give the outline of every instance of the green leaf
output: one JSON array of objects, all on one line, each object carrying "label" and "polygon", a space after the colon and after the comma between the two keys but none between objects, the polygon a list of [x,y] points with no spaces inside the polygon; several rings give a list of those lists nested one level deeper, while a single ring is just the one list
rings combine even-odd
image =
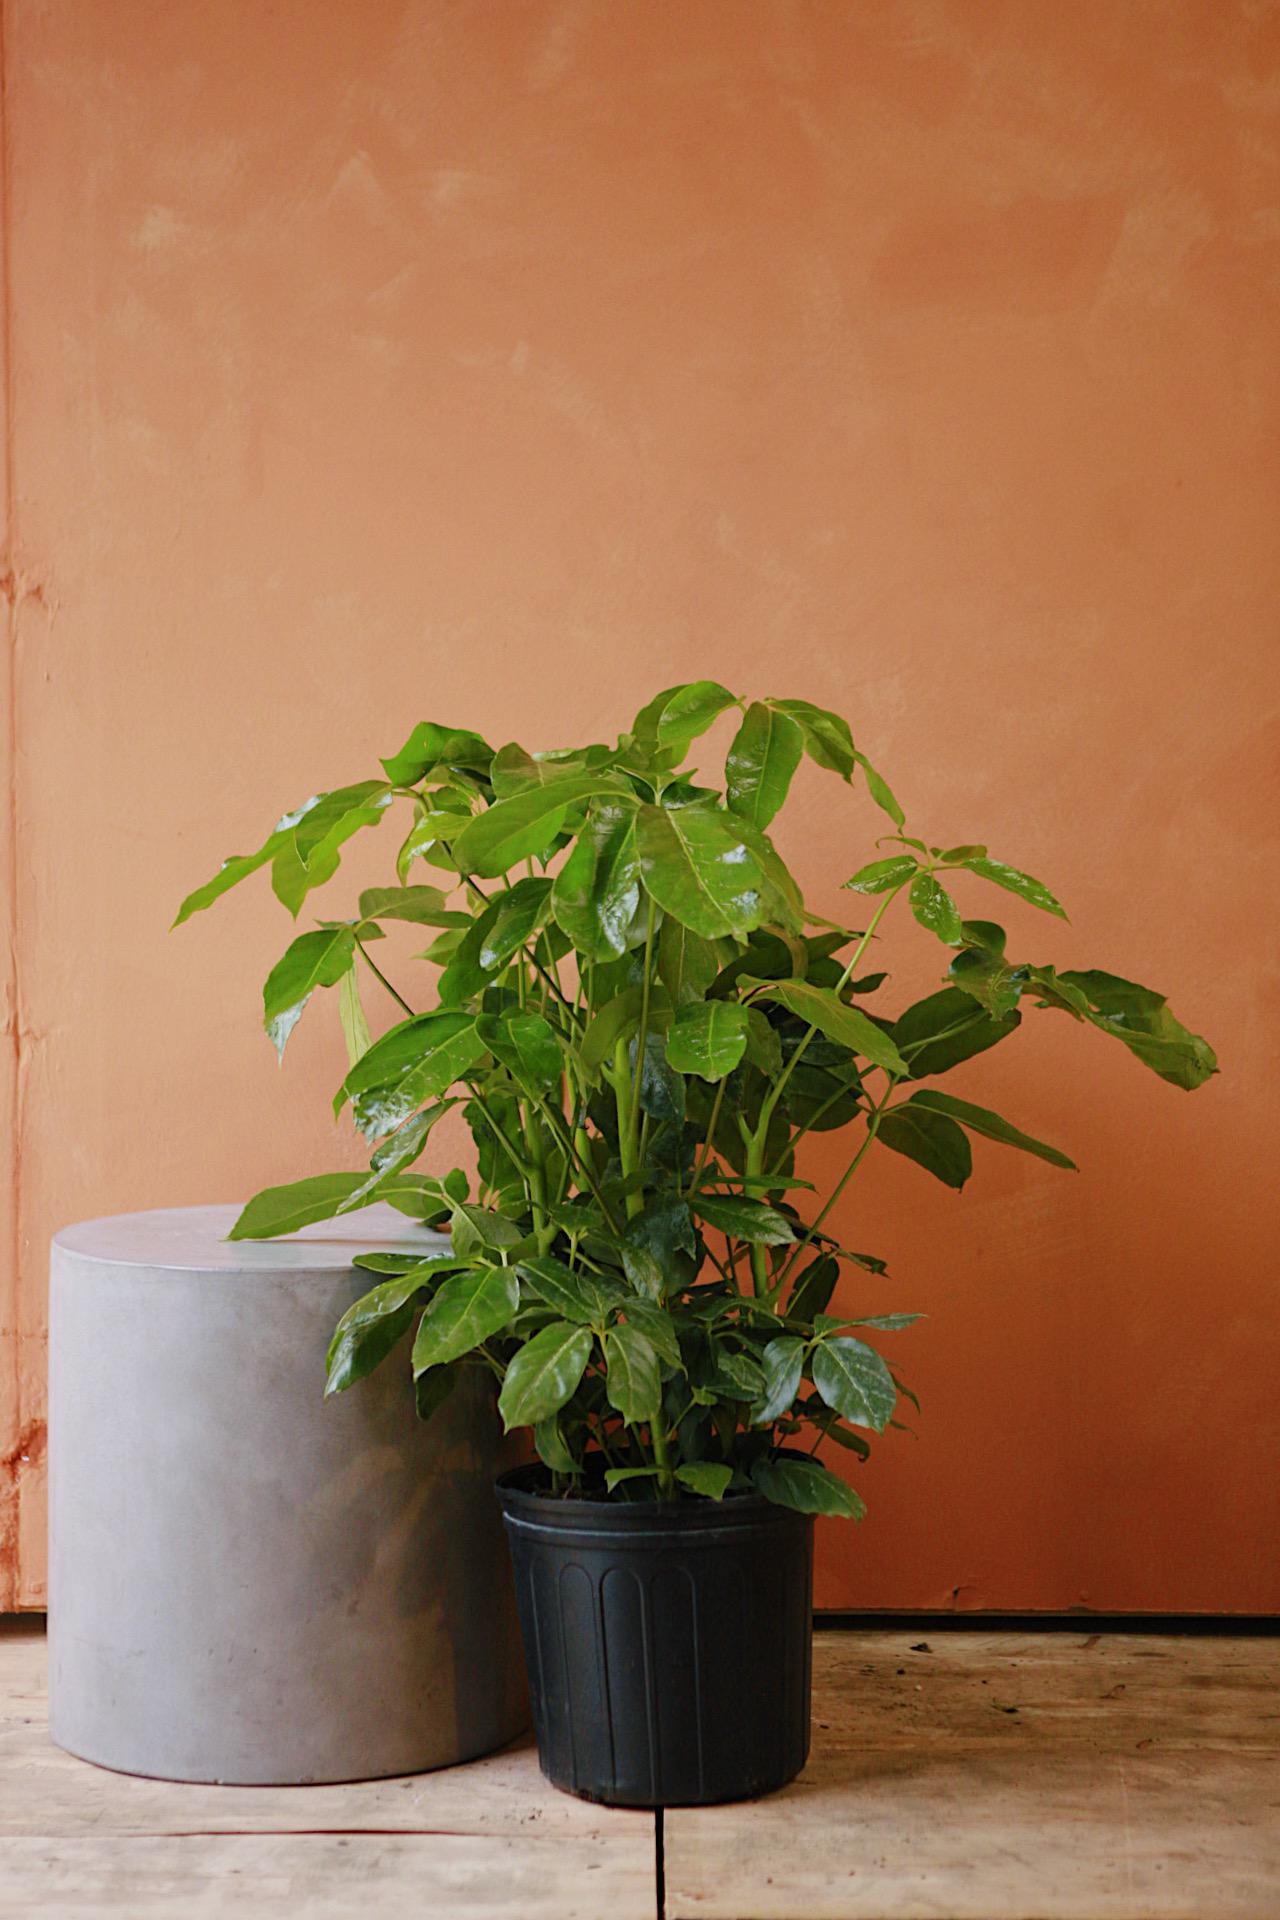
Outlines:
[{"label": "green leaf", "polygon": [[382,1282],[360,1297],[342,1316],[335,1331],[335,1336],[373,1323],[399,1311],[407,1303],[414,1303],[440,1275],[454,1271],[462,1264],[452,1253],[419,1260],[406,1270]]},{"label": "green leaf", "polygon": [[580,1470],[578,1463],[568,1448],[559,1422],[553,1415],[534,1424],[534,1445],[540,1459],[552,1472],[576,1475]]},{"label": "green leaf", "polygon": [[697,1190],[690,1198],[690,1204],[699,1217],[731,1238],[765,1246],[786,1244],[795,1239],[791,1225],[784,1215],[758,1200],[707,1194]]},{"label": "green leaf", "polygon": [[577,951],[589,960],[606,961],[626,953],[640,901],[640,867],[635,841],[635,807],[627,802],[614,798],[592,801],[585,824],[554,882],[551,901],[555,920]]},{"label": "green leaf", "polygon": [[756,1462],[752,1472],[753,1484],[763,1496],[775,1504],[805,1513],[862,1519],[866,1506],[854,1490],[818,1462],[786,1459],[772,1460],[766,1458]]},{"label": "green leaf", "polygon": [[752,996],[756,1000],[771,1000],[779,1002],[832,1040],[894,1074],[907,1075],[909,1069],[893,1039],[863,1013],[846,1005],[833,990],[816,986],[807,981],[788,981],[767,985]]},{"label": "green leaf", "polygon": [[479,736],[470,730],[449,728],[433,722],[422,722],[415,727],[399,752],[381,761],[388,779],[399,786],[415,785],[437,764],[486,771],[493,757],[493,749]]},{"label": "green leaf", "polygon": [[702,1000],[720,972],[724,957],[731,950],[721,943],[708,941],[671,917],[664,917],[658,936],[657,972],[674,1008]]},{"label": "green leaf", "polygon": [[773,700],[769,703],[780,712],[793,718],[801,726],[804,737],[805,750],[815,764],[839,774],[846,782],[851,780],[858,758],[848,723],[839,716],[803,700]]},{"label": "green leaf", "polygon": [[542,785],[532,785],[496,803],[470,820],[450,848],[460,871],[488,877],[501,877],[516,863],[545,854],[562,829],[568,809],[602,792],[618,789],[618,777],[604,770],[573,772]]},{"label": "green leaf", "polygon": [[287,816],[280,826],[293,821],[276,856],[272,883],[278,897],[296,914],[306,894],[332,876],[339,863],[339,849],[361,828],[378,824],[394,798],[386,782],[368,780],[322,794],[295,816]]},{"label": "green leaf", "polygon": [[359,913],[363,920],[391,919],[416,924],[446,927],[471,923],[471,915],[447,909],[445,894],[438,888],[424,885],[368,888],[359,895]]},{"label": "green leaf", "polygon": [[227,1236],[231,1240],[270,1238],[295,1231],[304,1226],[336,1216],[345,1201],[367,1177],[361,1173],[335,1173],[308,1177],[299,1181],[263,1190],[245,1206]]},{"label": "green leaf", "polygon": [[365,1377],[387,1357],[407,1332],[415,1313],[415,1304],[411,1299],[395,1310],[372,1321],[358,1324],[335,1334],[327,1355],[326,1397],[345,1390]]},{"label": "green leaf", "polygon": [[761,702],[751,703],[728,753],[725,764],[728,807],[760,828],[766,828],[784,803],[791,781],[804,753],[804,734],[798,720]]},{"label": "green leaf", "polygon": [[[639,985],[625,989],[605,1004],[590,1022],[579,1048],[579,1058],[589,1077],[594,1078],[603,1066],[612,1059],[617,1041],[638,1029],[643,1003],[643,990]],[[664,989],[658,987],[650,989],[649,1022],[651,1032],[664,1030],[670,1019],[670,1009]]]},{"label": "green leaf", "polygon": [[535,1256],[520,1262],[518,1269],[520,1278],[537,1298],[554,1309],[562,1318],[575,1324],[603,1326],[612,1310],[627,1300],[626,1292],[618,1285],[584,1271],[572,1269],[551,1256]]},{"label": "green leaf", "polygon": [[707,940],[747,931],[763,918],[765,885],[763,872],[730,814],[697,808],[674,811],[645,805],[637,815],[637,845],[645,887],[661,908]]},{"label": "green leaf", "polygon": [[652,1300],[627,1297],[623,1304],[627,1321],[645,1335],[655,1350],[660,1361],[672,1369],[683,1371],[684,1363],[673,1318],[667,1310]]},{"label": "green leaf", "polygon": [[339,1001],[340,1020],[350,1066],[354,1066],[371,1045],[371,1035],[360,997],[358,982],[354,965],[343,976],[340,982]]},{"label": "green leaf", "polygon": [[485,1043],[478,1033],[476,1013],[447,1009],[413,1016],[386,1032],[349,1071],[334,1102],[336,1112],[350,1099],[358,1128],[370,1138],[400,1126],[424,1101],[442,1095],[486,1053]]},{"label": "green leaf", "polygon": [[[1099,970],[1065,972],[1057,978],[1060,984],[1085,996],[1089,1011],[1087,1017],[1101,1030],[1120,1040],[1141,1062],[1166,1081],[1191,1091],[1204,1084],[1218,1070],[1215,1052],[1203,1038],[1191,1032],[1175,1018],[1162,995],[1148,988]],[[1032,969],[1036,981],[1046,970]]]},{"label": "green leaf", "polygon": [[541,1014],[513,1011],[499,1016],[482,1016],[478,1022],[478,1032],[486,1047],[512,1074],[522,1087],[535,1095],[558,1083],[564,1069],[564,1055],[554,1029]]},{"label": "green leaf", "polygon": [[843,884],[843,888],[864,894],[876,894],[889,891],[902,885],[919,871],[917,861],[910,855],[897,855],[868,863]]},{"label": "green leaf", "polygon": [[855,752],[855,759],[863,773],[869,794],[877,806],[890,817],[899,828],[903,826],[905,817],[902,807],[884,778],[861,752]]},{"label": "green leaf", "polygon": [[413,1369],[415,1376],[432,1367],[443,1365],[464,1356],[510,1323],[519,1308],[519,1287],[514,1270],[501,1267],[482,1267],[455,1274],[440,1285],[423,1316],[413,1347]]},{"label": "green leaf", "polygon": [[550,915],[552,882],[544,877],[529,877],[519,881],[496,900],[497,911],[481,945],[478,956],[479,964],[486,974],[497,974],[530,939]]},{"label": "green leaf", "polygon": [[612,1492],[620,1485],[642,1479],[655,1479],[659,1471],[656,1466],[607,1469],[605,1476],[605,1484],[607,1491]]},{"label": "green leaf", "polygon": [[458,1102],[451,1100],[437,1103],[424,1109],[396,1130],[371,1157],[369,1177],[343,1202],[340,1213],[353,1211],[382,1197],[390,1178],[400,1173],[418,1158],[432,1129]]},{"label": "green leaf", "polygon": [[737,820],[737,831],[764,877],[765,891],[762,918],[770,920],[780,929],[799,934],[805,923],[806,911],[801,890],[767,834],[739,816],[729,816]]},{"label": "green leaf", "polygon": [[456,1366],[429,1369],[414,1380],[416,1416],[423,1421],[428,1420],[444,1404],[456,1385],[458,1370]]},{"label": "green leaf", "polygon": [[760,1007],[748,1006],[745,1010],[747,1018],[746,1058],[771,1080],[777,1078],[782,1068],[782,1054],[780,1036]]},{"label": "green leaf", "polygon": [[892,1331],[902,1330],[927,1316],[919,1313],[891,1313],[882,1315],[864,1316],[848,1320],[842,1324]]},{"label": "green leaf", "polygon": [[912,912],[917,921],[946,944],[955,946],[961,939],[961,918],[953,898],[928,872],[920,871],[912,882],[909,895]]},{"label": "green leaf", "polygon": [[735,696],[717,682],[703,680],[666,688],[644,707],[634,721],[632,730],[639,742],[685,750],[693,740],[710,727],[721,712],[737,703]]},{"label": "green leaf", "polygon": [[714,1396],[749,1405],[756,1403],[764,1392],[764,1374],[760,1363],[748,1354],[717,1343],[714,1348],[714,1367],[707,1386]]},{"label": "green leaf", "polygon": [[606,1390],[609,1402],[629,1425],[638,1425],[657,1418],[661,1402],[661,1379],[656,1351],[645,1335],[633,1323],[625,1322],[612,1327],[605,1336]]},{"label": "green leaf", "polygon": [[677,1467],[674,1472],[677,1481],[699,1495],[717,1501],[722,1500],[733,1478],[733,1469],[729,1464],[712,1462],[689,1462]]},{"label": "green leaf", "polygon": [[1022,1015],[1015,1009],[993,1018],[964,991],[950,986],[910,1006],[895,1023],[892,1038],[902,1056],[908,1061],[910,1077],[918,1079],[940,1074],[999,1042],[1018,1027]]},{"label": "green leaf", "polygon": [[785,1334],[770,1341],[762,1349],[760,1357],[765,1383],[764,1395],[751,1409],[752,1425],[767,1426],[781,1418],[793,1405],[800,1390],[805,1349],[803,1340]]},{"label": "green leaf", "polygon": [[960,863],[970,871],[1017,895],[1040,909],[1066,920],[1067,916],[1062,906],[1042,882],[1002,862],[982,857],[971,857]]},{"label": "green leaf", "polygon": [[558,1412],[575,1393],[591,1356],[593,1335],[587,1328],[561,1321],[554,1323],[528,1341],[510,1361],[499,1399],[499,1409],[506,1431],[518,1426],[529,1426]]},{"label": "green leaf", "polygon": [[[172,924],[172,929],[182,924],[196,912],[207,909],[216,899],[273,859],[288,836],[279,826],[252,855],[233,855],[224,860],[213,878],[189,894],[183,901]],[[317,795],[308,805],[318,804]]]},{"label": "green leaf", "polygon": [[810,1322],[827,1307],[835,1290],[839,1275],[839,1261],[830,1254],[822,1254],[797,1278],[788,1306],[788,1316],[793,1319]]},{"label": "green leaf", "polygon": [[892,1375],[882,1357],[866,1343],[849,1336],[839,1335],[819,1340],[812,1353],[813,1382],[824,1402],[852,1424],[881,1433],[894,1413],[897,1397]]},{"label": "green leaf", "polygon": [[627,1221],[623,1232],[621,1250],[625,1269],[633,1284],[656,1296],[658,1290],[676,1290],[691,1279],[696,1243],[689,1205],[682,1199],[668,1197],[650,1201],[639,1213]]},{"label": "green leaf", "polygon": [[329,987],[340,981],[351,969],[354,950],[354,930],[348,925],[303,934],[294,940],[268,977],[264,989],[264,1028],[282,1059],[287,1040],[316,987]]},{"label": "green leaf", "polygon": [[930,1112],[908,1102],[882,1113],[878,1128],[878,1138],[890,1149],[916,1162],[945,1184],[959,1192],[972,1172],[971,1150],[965,1132],[954,1120],[939,1112]]},{"label": "green leaf", "polygon": [[667,1060],[678,1072],[697,1075],[707,1081],[719,1081],[735,1069],[743,1057],[748,1041],[748,1010],[734,1001],[701,1001],[677,1007],[666,1041]]},{"label": "green leaf", "polygon": [[1075,1163],[1062,1152],[1031,1137],[995,1113],[938,1090],[927,1089],[915,1092],[905,1104],[906,1108],[923,1108],[948,1116],[970,1130],[991,1139],[1020,1149],[1059,1167],[1075,1171]]}]

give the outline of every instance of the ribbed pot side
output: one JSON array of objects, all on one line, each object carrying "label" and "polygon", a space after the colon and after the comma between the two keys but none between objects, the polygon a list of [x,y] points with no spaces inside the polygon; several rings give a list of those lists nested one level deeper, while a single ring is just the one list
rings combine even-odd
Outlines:
[{"label": "ribbed pot side", "polygon": [[541,1767],[556,1786],[607,1804],[651,1807],[707,1804],[757,1795],[778,1788],[802,1770],[809,1748],[812,1622],[812,1520],[749,1495],[713,1502],[611,1504],[557,1499],[536,1491],[538,1468],[520,1468],[497,1483],[511,1549]]}]

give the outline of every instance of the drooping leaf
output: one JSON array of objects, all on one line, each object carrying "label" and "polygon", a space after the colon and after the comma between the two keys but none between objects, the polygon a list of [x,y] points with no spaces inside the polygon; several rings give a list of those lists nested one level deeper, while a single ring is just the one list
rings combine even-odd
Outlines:
[{"label": "drooping leaf", "polygon": [[369,1175],[342,1204],[339,1213],[353,1211],[384,1196],[384,1188],[391,1178],[413,1164],[420,1154],[433,1128],[458,1102],[451,1100],[436,1103],[422,1110],[401,1126],[376,1150],[371,1159]]},{"label": "drooping leaf", "polygon": [[294,940],[268,977],[264,987],[264,1027],[281,1059],[288,1039],[315,988],[336,985],[351,969],[354,952],[354,930],[348,925],[306,933]]},{"label": "drooping leaf", "polygon": [[757,1461],[752,1471],[753,1482],[757,1490],[771,1502],[803,1513],[862,1519],[866,1506],[854,1490],[816,1461],[766,1458]]},{"label": "drooping leaf", "polygon": [[955,1120],[940,1112],[929,1111],[908,1102],[884,1112],[880,1118],[877,1138],[890,1149],[916,1162],[945,1184],[959,1191],[972,1172],[972,1154],[966,1134]]},{"label": "drooping leaf", "polygon": [[519,1286],[514,1269],[486,1266],[459,1272],[441,1283],[422,1318],[414,1343],[412,1364],[415,1376],[431,1368],[459,1359],[506,1326],[514,1317],[519,1305]]},{"label": "drooping leaf", "polygon": [[590,1358],[593,1338],[590,1329],[559,1320],[535,1335],[516,1353],[509,1365],[498,1401],[505,1430],[533,1424],[558,1412],[577,1390]]},{"label": "drooping leaf", "polygon": [[381,761],[389,781],[401,786],[415,785],[435,766],[461,767],[482,771],[487,769],[493,757],[493,749],[479,736],[470,730],[449,728],[434,722],[422,722],[415,727],[402,747],[397,753]]},{"label": "drooping leaf", "polygon": [[765,1383],[764,1396],[752,1407],[752,1425],[769,1426],[790,1410],[800,1390],[804,1356],[804,1342],[795,1336],[783,1335],[768,1342],[761,1351],[760,1357]]},{"label": "drooping leaf", "polygon": [[[181,904],[172,924],[173,929],[182,924],[196,912],[206,909],[218,898],[273,859],[286,837],[286,832],[279,827],[251,855],[233,855],[224,860],[212,879],[188,894]],[[316,796],[308,805],[316,805],[320,796]]]},{"label": "drooping leaf", "polygon": [[747,1047],[749,1026],[747,1009],[735,1001],[695,1001],[677,1007],[666,1040],[667,1059],[678,1072],[697,1075],[707,1081],[720,1081],[739,1064]]},{"label": "drooping leaf", "polygon": [[672,811],[656,806],[642,806],[637,816],[636,841],[645,888],[663,910],[709,941],[745,931],[758,924],[764,913],[765,878],[732,814],[696,808]]},{"label": "drooping leaf", "polygon": [[494,901],[497,909],[480,947],[478,957],[480,966],[487,975],[495,974],[511,960],[545,922],[550,913],[551,880],[533,876],[521,880]]},{"label": "drooping leaf", "polygon": [[646,1336],[657,1354],[660,1362],[675,1370],[682,1370],[684,1364],[676,1329],[676,1324],[670,1312],[654,1300],[629,1297],[624,1302],[626,1320]]},{"label": "drooping leaf", "polygon": [[790,715],[759,701],[750,705],[726,757],[726,791],[729,808],[760,828],[766,828],[783,804],[804,750],[804,735],[799,722]]},{"label": "drooping leaf", "polygon": [[336,1112],[350,1099],[358,1128],[370,1138],[399,1127],[424,1101],[441,1096],[485,1054],[485,1045],[477,1030],[478,1015],[460,1010],[442,1010],[413,1016],[386,1032],[349,1071],[334,1102]]},{"label": "drooping leaf", "polygon": [[676,1008],[702,1000],[717,977],[730,950],[726,943],[708,941],[673,917],[664,917],[658,939],[657,971],[672,1006]]},{"label": "drooping leaf", "polygon": [[459,1369],[455,1364],[450,1366],[431,1368],[416,1377],[414,1381],[415,1407],[417,1418],[423,1421],[429,1420],[448,1398],[457,1383]]},{"label": "drooping leaf", "polygon": [[819,766],[837,773],[846,781],[850,781],[858,759],[848,723],[839,716],[804,700],[771,700],[773,708],[794,719],[802,729],[806,754]]},{"label": "drooping leaf", "polygon": [[611,1328],[605,1336],[606,1390],[609,1402],[629,1425],[641,1424],[657,1418],[661,1401],[661,1379],[656,1351],[644,1333],[633,1322],[622,1322]]},{"label": "drooping leaf", "polygon": [[618,788],[618,776],[606,771],[573,771],[555,780],[525,787],[469,819],[450,849],[460,871],[486,877],[500,877],[517,863],[546,854],[561,830],[569,809],[599,794]]},{"label": "drooping leaf", "polygon": [[858,1009],[847,1006],[833,990],[815,986],[807,981],[789,981],[768,984],[757,992],[752,998],[777,1001],[834,1041],[894,1074],[905,1075],[910,1070],[893,1039]]},{"label": "drooping leaf", "polygon": [[365,1377],[390,1354],[409,1329],[416,1309],[412,1299],[387,1314],[370,1321],[359,1323],[336,1333],[328,1351],[325,1396],[345,1390]]},{"label": "drooping leaf", "polygon": [[[1204,1084],[1218,1070],[1216,1056],[1209,1043],[1180,1024],[1168,1007],[1163,995],[1127,980],[1096,969],[1059,974],[1059,983],[1084,995],[1091,1023],[1121,1041],[1144,1064],[1164,1080],[1190,1091]],[[1045,970],[1032,969],[1038,985]]]},{"label": "drooping leaf", "polygon": [[635,841],[635,807],[618,797],[593,799],[584,825],[553,884],[552,903],[555,920],[579,952],[589,960],[606,961],[625,953],[640,902],[640,867]]},{"label": "drooping leaf", "polygon": [[362,1173],[337,1173],[314,1176],[284,1185],[264,1189],[246,1204],[227,1236],[229,1240],[273,1238],[337,1215],[345,1201],[367,1177]]},{"label": "drooping leaf", "polygon": [[854,753],[856,762],[862,770],[869,794],[876,805],[893,820],[899,828],[903,827],[905,816],[901,806],[888,783],[867,758],[859,751]]},{"label": "drooping leaf", "polygon": [[622,1250],[625,1267],[633,1283],[652,1293],[651,1270],[647,1263],[630,1264],[632,1255],[650,1255],[664,1291],[675,1289],[691,1278],[696,1244],[689,1204],[683,1199],[665,1196],[648,1202],[639,1214],[628,1220],[624,1229]]},{"label": "drooping leaf", "polygon": [[379,887],[363,890],[359,897],[359,911],[361,918],[370,920],[389,919],[417,924],[446,927],[470,923],[470,916],[447,908],[446,896],[440,888],[423,885],[392,887]]},{"label": "drooping leaf", "polygon": [[342,978],[339,984],[339,999],[340,1021],[347,1053],[349,1067],[354,1065],[371,1046],[371,1035],[361,1000],[354,964]]},{"label": "drooping leaf", "polygon": [[839,1278],[839,1261],[829,1254],[822,1254],[797,1277],[787,1310],[790,1318],[802,1321],[811,1321],[828,1307]]},{"label": "drooping leaf", "polygon": [[837,1335],[820,1340],[813,1350],[811,1366],[814,1384],[825,1403],[854,1425],[882,1432],[893,1414],[898,1395],[890,1371],[881,1356],[867,1344],[851,1336]]},{"label": "drooping leaf", "polygon": [[554,1029],[541,1014],[516,1010],[497,1016],[481,1016],[477,1031],[485,1046],[512,1074],[522,1087],[536,1095],[557,1084],[564,1069],[564,1055]]},{"label": "drooping leaf", "polygon": [[957,944],[961,937],[961,918],[954,900],[932,875],[922,870],[916,876],[911,885],[909,898],[913,915],[919,923],[948,945]]},{"label": "drooping leaf", "polygon": [[905,1104],[905,1108],[923,1108],[948,1116],[969,1130],[991,1139],[1017,1148],[1059,1167],[1074,1170],[1076,1164],[1064,1153],[1031,1137],[997,1114],[936,1089],[926,1089],[913,1093]]},{"label": "drooping leaf", "polygon": [[906,1008],[893,1028],[893,1041],[908,1064],[909,1076],[918,1079],[944,1073],[961,1062],[993,1046],[1018,1028],[1022,1016],[1016,1008],[994,1018],[961,989],[949,986]]}]

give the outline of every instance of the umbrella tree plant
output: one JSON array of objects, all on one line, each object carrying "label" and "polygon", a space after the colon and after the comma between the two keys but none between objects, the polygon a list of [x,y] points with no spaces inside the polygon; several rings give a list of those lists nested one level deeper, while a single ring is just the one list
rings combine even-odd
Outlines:
[{"label": "umbrella tree plant", "polygon": [[[953,1189],[969,1177],[974,1136],[1071,1168],[1068,1156],[941,1084],[964,1062],[1015,1034],[1027,1008],[1050,1009],[1119,1042],[1164,1081],[1193,1090],[1217,1069],[1212,1049],[1175,1019],[1161,994],[1111,974],[1011,958],[1001,926],[961,916],[950,877],[965,872],[1057,918],[1064,911],[1047,886],[973,843],[940,847],[905,833],[902,809],[841,718],[801,699],[745,700],[702,680],[658,693],[615,744],[537,753],[432,722],[418,724],[378,778],[320,794],[286,815],[253,855],[232,857],[181,905],[179,923],[263,866],[291,914],[338,871],[342,847],[358,830],[404,814],[394,884],[361,892],[354,916],[323,921],[294,940],[265,982],[264,1024],[279,1053],[317,988],[336,988],[350,1065],[333,1102],[374,1148],[367,1170],[316,1176],[262,1192],[242,1211],[232,1237],[265,1238],[384,1200],[452,1236],[449,1253],[360,1255],[373,1284],[338,1325],[329,1355],[328,1390],[347,1390],[407,1340],[421,1414],[431,1415],[465,1364],[492,1370],[506,1427],[530,1427],[552,1491],[623,1500],[710,1498],[749,1488],[801,1512],[860,1516],[860,1497],[817,1458],[825,1442],[864,1456],[908,1390],[876,1341],[918,1316],[830,1311],[843,1267],[883,1273],[880,1258],[840,1244],[832,1209],[873,1145],[904,1156]],[[848,879],[851,926],[812,915],[768,832],[804,756],[844,783],[863,782],[890,829]],[[941,984],[914,1004],[896,1008],[872,946],[893,910],[940,946]],[[475,1172],[417,1170],[437,1123],[459,1106],[475,1141]],[[391,921],[424,929],[423,986],[394,983],[373,952]],[[693,742],[730,709],[739,713],[720,788],[699,785],[684,764]],[[802,1141],[817,1132],[845,1135],[848,1164],[824,1195],[800,1175]],[[365,975],[390,1002],[394,1023],[371,1039],[358,984]]]}]

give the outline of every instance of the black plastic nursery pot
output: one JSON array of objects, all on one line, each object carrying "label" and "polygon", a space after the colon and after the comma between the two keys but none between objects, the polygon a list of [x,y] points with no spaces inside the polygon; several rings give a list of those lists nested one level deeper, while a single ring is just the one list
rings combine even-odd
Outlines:
[{"label": "black plastic nursery pot", "polygon": [[557,1787],[597,1802],[646,1807],[706,1804],[754,1796],[784,1785],[804,1767],[810,1742],[813,1519],[750,1495],[672,1503],[616,1503],[549,1496],[542,1467],[531,1464],[504,1475],[497,1484],[508,1533],[541,1769]]}]

